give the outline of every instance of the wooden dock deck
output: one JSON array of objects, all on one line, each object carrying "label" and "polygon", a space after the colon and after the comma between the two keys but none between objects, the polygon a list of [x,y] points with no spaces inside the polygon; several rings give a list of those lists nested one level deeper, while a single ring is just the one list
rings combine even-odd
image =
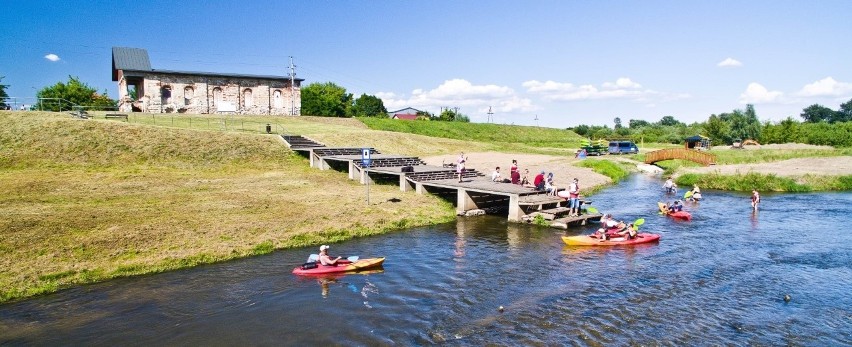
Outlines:
[{"label": "wooden dock deck", "polygon": [[371,175],[398,176],[401,191],[405,192],[414,190],[417,194],[440,194],[446,197],[450,194],[456,194],[456,208],[459,215],[471,210],[508,205],[508,220],[516,222],[528,221],[536,215],[541,215],[552,222],[553,227],[565,228],[569,225],[584,224],[589,220],[600,220],[601,214],[588,214],[577,217],[563,217],[568,211],[565,198],[547,195],[532,188],[509,183],[494,182],[475,169],[467,168],[460,183],[455,168],[451,167],[427,165],[419,157],[388,154],[383,154],[370,147],[371,166],[362,167],[362,148],[348,147],[327,147],[317,142],[298,136],[281,137],[286,144],[288,138],[294,141],[291,149],[308,153],[311,166],[323,170],[347,167],[349,179],[358,180],[363,184],[372,183]]}]

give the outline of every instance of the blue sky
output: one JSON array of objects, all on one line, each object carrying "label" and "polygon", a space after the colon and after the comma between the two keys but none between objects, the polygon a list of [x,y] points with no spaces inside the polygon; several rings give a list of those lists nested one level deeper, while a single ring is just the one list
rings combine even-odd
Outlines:
[{"label": "blue sky", "polygon": [[63,2],[10,0],[0,12],[0,75],[10,97],[32,97],[36,90],[74,76],[116,98],[118,85],[111,81],[111,46],[147,48],[154,69],[286,75],[289,55],[295,58],[297,76],[308,82],[334,82],[357,96],[364,93],[381,97],[389,111],[409,106],[437,113],[441,107],[456,107],[475,122],[485,122],[490,106],[496,123],[566,127],[582,124],[612,125],[615,117],[656,121],[668,114],[684,122],[704,121],[711,115],[755,105],[759,119],[776,121],[799,113],[814,102],[833,109],[852,98],[852,20],[852,1],[643,1],[338,1],[185,1],[97,1]]}]

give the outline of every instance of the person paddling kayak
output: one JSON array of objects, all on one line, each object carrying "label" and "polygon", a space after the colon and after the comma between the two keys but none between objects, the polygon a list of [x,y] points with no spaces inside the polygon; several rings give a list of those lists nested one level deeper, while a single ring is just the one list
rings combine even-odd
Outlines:
[{"label": "person paddling kayak", "polygon": [[338,264],[337,263],[341,258],[339,255],[336,259],[331,259],[331,258],[328,254],[328,249],[331,248],[327,245],[320,246],[319,262],[323,265],[329,266],[334,265]]}]

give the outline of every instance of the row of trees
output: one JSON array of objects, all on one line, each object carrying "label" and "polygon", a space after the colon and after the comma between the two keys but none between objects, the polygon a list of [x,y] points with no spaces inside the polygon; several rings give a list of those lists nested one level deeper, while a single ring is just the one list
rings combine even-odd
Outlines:
[{"label": "row of trees", "polygon": [[582,136],[594,139],[609,138],[629,138],[635,141],[641,141],[665,143],[682,143],[685,138],[699,134],[709,137],[714,144],[731,144],[734,140],[753,139],[763,143],[779,143],[796,142],[823,145],[844,146],[852,146],[852,100],[840,105],[840,108],[836,111],[820,105],[812,105],[804,109],[800,115],[804,122],[799,122],[790,117],[780,122],[760,122],[753,105],[747,105],[745,109],[738,109],[717,115],[711,115],[707,121],[688,124],[683,123],[670,116],[666,116],[657,122],[630,119],[626,128],[619,117],[615,118],[613,129],[606,126],[581,125],[569,129]]},{"label": "row of trees", "polygon": [[[52,86],[45,87],[39,90],[36,95],[39,101],[31,108],[38,110],[55,111],[68,110],[74,105],[95,109],[111,109],[117,107],[117,102],[109,97],[105,91],[99,95],[96,89],[80,81],[77,77],[70,76],[67,83],[59,82]],[[0,84],[0,108],[4,109],[8,106],[5,101],[9,97],[6,91],[7,85]],[[0,76],[0,82],[5,77]]]},{"label": "row of trees", "polygon": [[[387,117],[388,112],[380,98],[371,95],[363,94],[355,100],[351,93],[347,93],[346,89],[331,82],[324,83],[313,83],[301,88],[301,114],[311,116],[340,117]],[[422,111],[417,114],[418,119],[431,120],[469,122],[469,118],[456,110],[446,109],[436,116],[428,112]]]}]

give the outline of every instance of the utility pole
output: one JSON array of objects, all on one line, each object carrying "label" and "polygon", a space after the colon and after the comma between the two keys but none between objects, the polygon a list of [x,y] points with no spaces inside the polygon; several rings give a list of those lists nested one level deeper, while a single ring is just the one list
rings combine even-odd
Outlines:
[{"label": "utility pole", "polygon": [[488,114],[488,118],[487,119],[488,123],[491,123],[493,120],[493,115],[492,108],[493,107],[489,106],[489,109],[487,113]]},{"label": "utility pole", "polygon": [[538,118],[536,113],[534,120],[536,121],[536,125],[538,128]]},{"label": "utility pole", "polygon": [[293,57],[289,56],[290,63],[289,66],[290,73],[289,74],[291,86],[291,115],[296,115],[295,106],[295,87],[294,85],[296,72],[295,71],[295,66],[293,63]]}]

